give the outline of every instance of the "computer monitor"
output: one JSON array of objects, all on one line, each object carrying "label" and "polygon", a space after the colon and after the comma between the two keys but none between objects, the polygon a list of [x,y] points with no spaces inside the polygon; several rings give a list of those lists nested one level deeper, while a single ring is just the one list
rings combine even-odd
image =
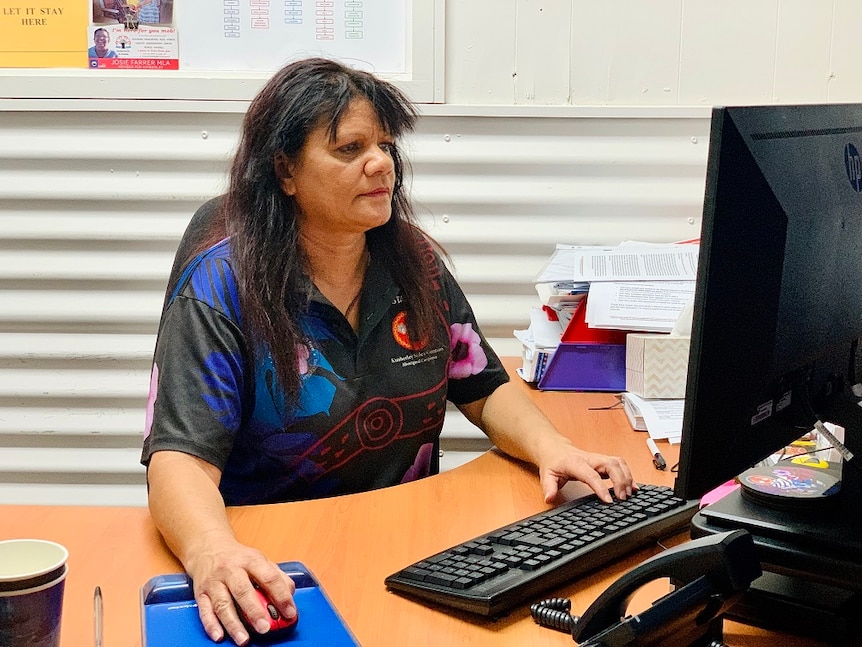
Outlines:
[{"label": "computer monitor", "polygon": [[[706,508],[694,518],[693,534],[711,528],[745,527],[753,532],[770,568],[806,572],[830,568],[828,581],[862,588],[859,562],[862,546],[862,412],[853,395],[855,346],[862,330],[862,105],[822,105],[725,107],[713,108],[683,427],[675,493],[687,499],[698,498],[805,434],[820,420],[845,427],[844,446],[856,456],[843,464],[841,492],[818,510],[798,511],[756,504],[736,493],[730,502]],[[839,565],[829,567],[826,558],[835,555],[836,532],[840,536]],[[813,558],[809,565],[800,565],[799,554]]]}]

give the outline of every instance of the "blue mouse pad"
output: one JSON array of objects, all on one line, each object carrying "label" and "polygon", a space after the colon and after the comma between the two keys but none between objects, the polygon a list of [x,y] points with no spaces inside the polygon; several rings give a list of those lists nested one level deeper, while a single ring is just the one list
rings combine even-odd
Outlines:
[{"label": "blue mouse pad", "polygon": [[[148,581],[141,590],[142,647],[212,647],[217,644],[210,640],[204,631],[199,618],[197,605],[193,597],[191,582],[185,574],[160,575]],[[293,578],[297,586],[294,598],[299,612],[299,620],[294,631],[283,640],[258,643],[253,641],[250,645],[285,646],[299,646],[358,647],[358,643],[312,574],[300,562],[286,562],[278,565]]]}]

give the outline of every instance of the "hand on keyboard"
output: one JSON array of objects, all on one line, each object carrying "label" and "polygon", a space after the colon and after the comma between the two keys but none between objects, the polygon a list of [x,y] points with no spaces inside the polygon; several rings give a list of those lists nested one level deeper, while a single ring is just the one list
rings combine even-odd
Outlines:
[{"label": "hand on keyboard", "polygon": [[[557,454],[547,465],[540,465],[539,470],[540,480],[546,504],[553,502],[563,485],[572,479],[586,483],[604,503],[612,503],[611,492],[620,500],[630,497],[636,488],[629,468],[624,459],[585,451],[572,447],[570,451]],[[615,487],[609,491],[607,481],[603,479],[610,479]]]}]

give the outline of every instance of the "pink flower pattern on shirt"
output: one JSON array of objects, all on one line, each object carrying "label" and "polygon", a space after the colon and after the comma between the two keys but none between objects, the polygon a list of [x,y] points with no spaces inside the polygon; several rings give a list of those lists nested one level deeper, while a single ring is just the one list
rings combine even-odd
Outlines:
[{"label": "pink flower pattern on shirt", "polygon": [[304,344],[297,344],[296,348],[297,354],[297,366],[300,376],[305,376],[308,372],[309,368],[308,361],[310,354],[308,346]]},{"label": "pink flower pattern on shirt", "polygon": [[152,426],[154,414],[154,407],[158,392],[159,366],[154,363],[151,370],[151,375],[149,391],[146,406],[146,410],[144,434],[144,439],[149,436]]},{"label": "pink flower pattern on shirt", "polygon": [[472,327],[472,323],[455,323],[450,325],[450,349],[451,361],[448,373],[450,379],[462,379],[479,373],[484,370],[488,363],[487,357],[481,345],[481,339],[479,335]]}]

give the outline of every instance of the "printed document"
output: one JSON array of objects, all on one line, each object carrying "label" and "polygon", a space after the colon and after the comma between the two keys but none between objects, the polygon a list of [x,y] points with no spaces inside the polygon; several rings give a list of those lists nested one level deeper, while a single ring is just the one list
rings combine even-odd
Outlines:
[{"label": "printed document", "polygon": [[695,280],[699,249],[699,244],[657,244],[628,241],[616,246],[585,246],[557,244],[554,254],[534,282],[541,283],[564,281],[584,282],[650,280]]},{"label": "printed document", "polygon": [[656,440],[665,439],[674,444],[681,442],[683,414],[685,399],[645,399],[626,391],[622,396],[624,400],[628,401],[633,410],[641,415],[650,437]]},{"label": "printed document", "polygon": [[685,306],[694,299],[695,281],[627,281],[625,282],[599,282],[591,284],[586,307],[586,321],[590,327],[650,332],[671,333]]},{"label": "printed document", "polygon": [[648,246],[624,245],[609,251],[585,253],[580,258],[582,280],[593,282],[604,281],[695,280],[699,250],[699,246],[691,244],[682,245],[668,245]]}]

